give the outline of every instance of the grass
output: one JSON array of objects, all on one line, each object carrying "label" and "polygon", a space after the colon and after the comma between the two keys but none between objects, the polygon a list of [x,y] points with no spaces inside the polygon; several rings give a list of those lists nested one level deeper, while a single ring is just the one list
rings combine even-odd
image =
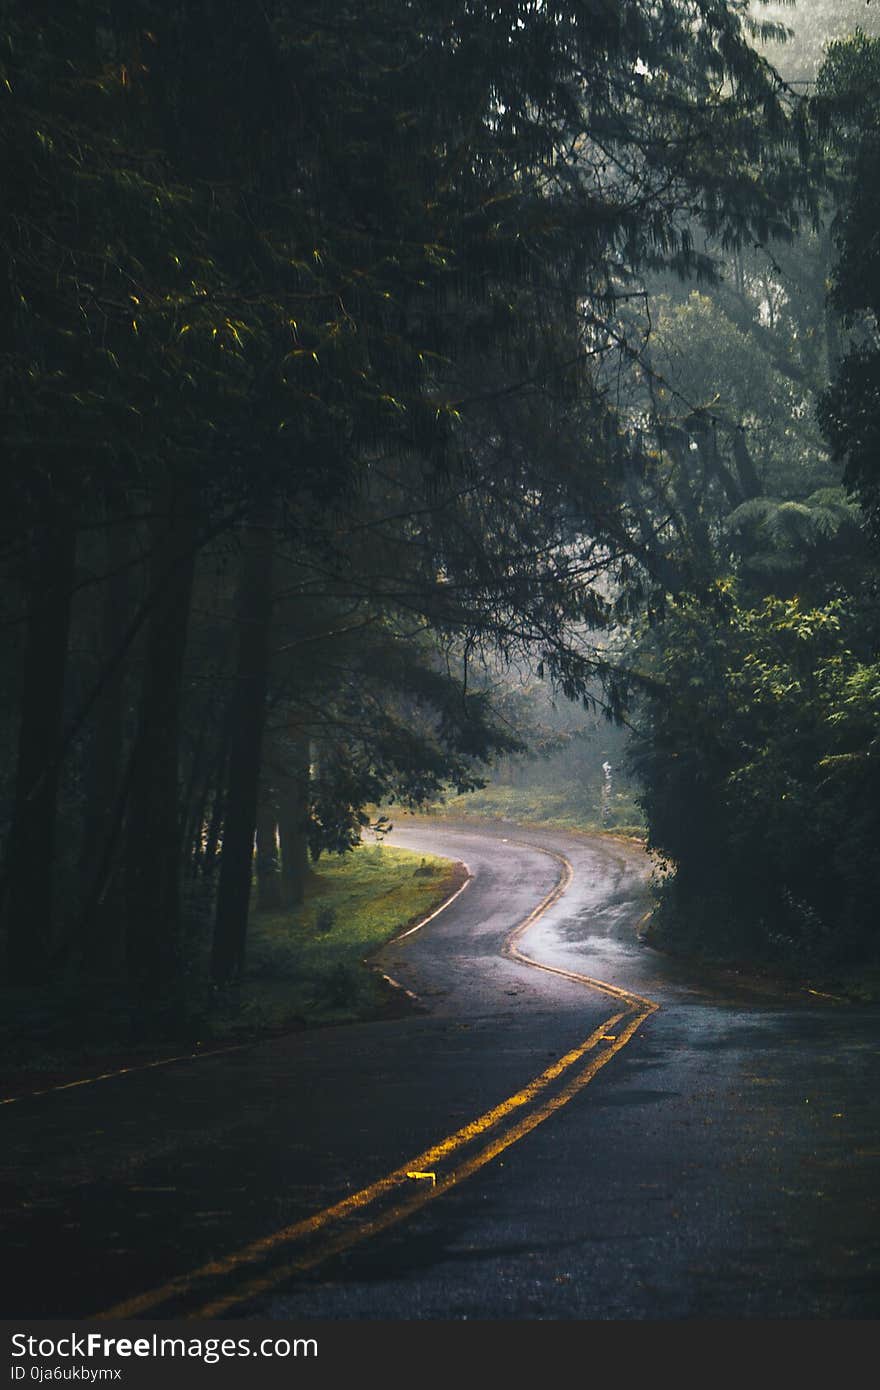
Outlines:
[{"label": "grass", "polygon": [[603,832],[639,839],[645,836],[645,827],[632,795],[624,791],[612,794],[608,820],[603,822],[599,808],[594,801],[578,796],[577,789],[570,788],[561,790],[540,786],[518,788],[500,784],[491,784],[481,790],[457,795],[449,795],[444,802],[433,807],[435,813],[457,818],[500,819],[570,831]]},{"label": "grass", "polygon": [[116,1067],[247,1040],[292,1029],[371,1018],[387,1013],[393,1004],[390,988],[363,963],[369,954],[409,924],[429,913],[457,886],[457,868],[450,861],[382,845],[364,845],[347,855],[322,857],[309,879],[305,902],[294,911],[250,915],[247,975],[240,984],[220,990],[208,983],[209,914],[204,913],[200,932],[190,935],[187,968],[179,985],[156,1007],[139,1011],[117,981],[70,979],[42,989],[0,989],[0,1053],[4,1063],[0,1097]]},{"label": "grass", "polygon": [[373,1015],[388,997],[375,972],[364,969],[364,958],[407,925],[426,915],[453,890],[454,866],[447,860],[421,855],[386,845],[362,846],[349,855],[323,857],[308,886],[306,899],[295,915],[283,912],[256,915],[252,918],[248,978],[237,992],[236,1017],[240,1028],[252,1020],[272,1029],[294,1018],[308,1024],[348,1021]]}]

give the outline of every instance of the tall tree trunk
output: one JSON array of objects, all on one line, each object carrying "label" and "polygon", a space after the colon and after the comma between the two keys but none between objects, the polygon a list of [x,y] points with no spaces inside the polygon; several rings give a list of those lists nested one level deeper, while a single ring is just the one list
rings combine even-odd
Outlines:
[{"label": "tall tree trunk", "polygon": [[7,846],[7,862],[3,898],[8,931],[8,969],[10,982],[28,984],[45,979],[47,953],[54,939],[53,890],[61,738],[76,536],[70,516],[57,511],[34,540],[28,573],[29,607],[25,642],[21,716],[12,823]]},{"label": "tall tree trunk", "polygon": [[226,795],[227,770],[229,751],[225,740],[219,751],[215,772],[211,812],[205,835],[204,851],[201,860],[201,871],[204,877],[212,875],[217,866],[224,822]]},{"label": "tall tree trunk", "polygon": [[183,818],[182,844],[183,866],[188,876],[192,877],[196,872],[200,855],[200,844],[209,789],[210,767],[204,766],[211,761],[206,751],[208,740],[207,720],[202,719],[191,757],[189,775],[186,788],[181,799],[181,814]]},{"label": "tall tree trunk", "polygon": [[[186,871],[191,878],[206,870],[206,840],[212,844],[212,864],[216,854],[222,815],[222,793],[228,749],[232,711],[228,698],[223,709],[204,714],[200,721],[200,730],[193,750],[187,787],[182,800],[184,823],[182,847]],[[231,635],[220,652],[220,662],[223,667],[233,648],[233,639]],[[210,815],[213,832],[206,830],[209,803],[212,807]]]},{"label": "tall tree trunk", "polygon": [[[87,791],[87,805],[80,857],[80,877],[86,888],[85,900],[89,909],[83,920],[84,939],[71,945],[79,950],[86,965],[95,969],[111,964],[121,945],[121,924],[124,920],[125,908],[120,876],[114,873],[119,816],[124,813],[125,795],[120,806],[125,716],[125,665],[117,664],[95,707],[95,725]],[[111,525],[107,533],[106,559],[109,578],[104,594],[100,633],[101,652],[105,655],[115,654],[123,643],[130,615],[132,588],[129,564],[131,532],[124,524]]]},{"label": "tall tree trunk", "polygon": [[719,449],[716,435],[714,429],[704,429],[695,436],[706,478],[713,474],[721,484],[728,504],[732,509],[737,507],[744,499],[745,494],[724,462]]},{"label": "tall tree trunk", "polygon": [[281,882],[282,904],[285,909],[295,907],[302,903],[309,872],[309,857],[307,833],[309,797],[309,745],[307,739],[287,740],[281,753],[283,772],[279,775],[278,807],[281,860]]},{"label": "tall tree trunk", "polygon": [[201,788],[198,797],[194,802],[183,840],[183,849],[188,858],[188,867],[191,875],[209,876],[217,866],[224,816],[226,785],[226,774],[233,717],[235,713],[234,704],[230,701],[218,722],[215,731],[215,745],[209,758],[204,759]]},{"label": "tall tree trunk", "polygon": [[265,507],[247,528],[243,540],[242,573],[239,597],[239,649],[233,698],[235,714],[232,725],[224,829],[212,957],[212,977],[218,984],[237,980],[243,973],[251,880],[268,678],[269,634],[272,600],[272,524]]},{"label": "tall tree trunk", "polygon": [[194,515],[190,498],[169,488],[153,527],[151,582],[156,597],[146,636],[141,706],[134,758],[125,843],[126,959],[130,981],[137,992],[146,997],[155,995],[175,972],[179,923],[179,723],[184,657],[194,572],[195,542]]},{"label": "tall tree trunk", "polygon": [[282,906],[280,868],[277,837],[278,821],[274,789],[264,784],[260,791],[257,814],[256,841],[257,911],[262,912],[276,911]]},{"label": "tall tree trunk", "polygon": [[746,440],[745,426],[734,427],[731,432],[731,436],[734,458],[743,494],[746,499],[758,497],[762,494],[762,485],[753,459]]}]

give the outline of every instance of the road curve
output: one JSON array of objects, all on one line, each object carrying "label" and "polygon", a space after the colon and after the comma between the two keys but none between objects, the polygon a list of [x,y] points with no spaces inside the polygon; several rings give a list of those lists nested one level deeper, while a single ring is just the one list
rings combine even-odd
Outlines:
[{"label": "road curve", "polygon": [[[435,1117],[433,1143],[372,1181],[317,1210],[148,1290],[115,1303],[102,1315],[125,1318],[149,1314],[182,1301],[192,1315],[212,1318],[228,1314],[405,1220],[486,1166],[569,1103],[628,1042],[656,1006],[645,998],[554,964],[539,964],[522,954],[524,939],[570,895],[579,902],[588,888],[583,872],[576,880],[571,862],[563,853],[504,836],[469,835],[451,831],[453,840],[434,847],[452,859],[467,855],[468,883],[442,909],[398,937],[376,962],[406,976],[416,962],[415,990],[398,983],[430,1018],[419,1030],[420,1090],[428,1093]],[[643,897],[644,864],[598,843],[593,852],[601,873],[592,875],[587,897],[611,910],[611,900],[632,918]],[[491,1103],[481,1112],[476,1099],[463,1103],[460,1066],[449,1072],[449,1033],[473,1033],[465,1042],[471,1059],[468,1094]],[[375,1107],[411,1108],[412,1101],[389,1091],[374,1066],[366,1088],[361,1074],[358,1091],[370,1094]],[[335,1081],[342,1111],[348,1111],[348,1076]],[[623,899],[618,884],[625,873],[636,896]],[[442,1127],[446,1115],[456,1122],[447,1134]],[[361,1066],[369,1064],[370,1048],[359,1054]]]},{"label": "road curve", "polygon": [[841,1008],[807,997],[778,1000],[739,984],[710,988],[638,942],[636,927],[646,908],[647,861],[638,848],[609,840],[506,828],[424,823],[395,831],[395,842],[465,861],[473,875],[465,891],[429,924],[384,948],[380,968],[419,998],[417,1011],[403,1019],[279,1038],[235,1054],[134,1075],[10,1107],[6,1113],[4,1246],[22,1269],[9,1316],[250,1316],[282,1318],[504,1318],[873,1317],[878,1312],[876,1010]]},{"label": "road curve", "polygon": [[[762,981],[718,976],[711,982],[641,944],[636,930],[646,906],[649,865],[639,849],[610,839],[496,825],[418,823],[395,832],[397,844],[466,860],[476,877],[445,923],[390,947],[382,954],[390,973],[431,1003],[432,1010],[471,1013],[481,1055],[497,1038],[503,995],[516,999],[503,1024],[514,1047],[524,1026],[535,1040],[593,1015],[599,995],[569,977],[586,974],[653,1001],[661,1006],[585,1093],[484,1173],[420,1212],[407,1226],[349,1251],[314,1274],[312,1283],[253,1306],[274,1317],[649,1318],[875,1318],[880,1310],[878,1008],[841,1006],[794,989],[779,994]],[[548,888],[534,849],[565,858],[573,870],[567,890],[527,931],[521,946],[533,960],[566,973],[557,976],[511,960],[503,948],[523,875]]]}]

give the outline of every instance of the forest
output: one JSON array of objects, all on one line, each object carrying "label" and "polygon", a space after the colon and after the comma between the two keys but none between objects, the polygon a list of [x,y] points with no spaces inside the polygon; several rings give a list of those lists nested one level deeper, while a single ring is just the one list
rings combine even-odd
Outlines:
[{"label": "forest", "polygon": [[795,7],[730,0],[360,0],[0,0],[3,504],[0,522],[2,937],[4,988],[17,999],[56,984],[88,994],[99,981],[149,1014],[174,989],[195,989],[194,939],[215,989],[244,977],[252,901],[295,912],[319,857],[346,851],[401,812],[480,787],[494,766],[534,745],[528,681],[566,708],[566,732],[597,715],[622,737],[658,876],[655,937],[673,948],[762,961],[795,959],[820,972],[877,966],[876,889],[880,866],[880,42],[875,4],[806,0]]}]

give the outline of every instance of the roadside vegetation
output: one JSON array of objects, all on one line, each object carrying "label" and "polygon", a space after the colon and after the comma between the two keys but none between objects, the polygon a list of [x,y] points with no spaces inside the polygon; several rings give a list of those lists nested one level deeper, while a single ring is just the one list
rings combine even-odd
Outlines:
[{"label": "roadside vegetation", "polygon": [[182,969],[183,987],[167,996],[161,1009],[139,1010],[111,979],[95,979],[86,996],[78,979],[57,982],[43,989],[0,989],[0,1091],[5,1095],[123,1065],[133,1065],[182,1051],[204,1051],[294,1029],[374,1018],[401,1006],[401,998],[368,964],[369,955],[404,928],[428,914],[457,886],[456,867],[449,861],[380,844],[364,845],[347,855],[326,854],[308,877],[303,903],[294,910],[254,913],[249,967],[240,983],[221,990],[212,985],[203,934],[193,931],[190,953]]},{"label": "roadside vegetation", "polygon": [[565,702],[556,702],[544,684],[538,681],[518,691],[517,725],[528,742],[530,753],[512,753],[496,760],[480,788],[457,794],[454,789],[428,807],[431,813],[454,817],[511,821],[571,831],[612,834],[644,841],[648,829],[638,800],[639,788],[628,766],[628,732],[603,716]]},{"label": "roadside vegetation", "polygon": [[[251,971],[277,969],[284,933],[263,924],[308,906],[328,857],[357,847],[374,808],[461,810],[645,836],[663,869],[655,931],[671,948],[868,972],[877,967],[876,886],[880,872],[880,248],[880,45],[877,6],[849,0],[766,6],[741,0],[628,0],[607,4],[396,0],[374,5],[297,0],[34,4],[0,0],[0,310],[0,396],[5,470],[0,525],[0,948],[6,985],[23,999],[67,997],[60,1031],[91,1036],[117,1012],[148,1034],[171,1017],[203,1018],[206,984],[236,1005],[220,1032],[247,1017]],[[295,1008],[327,1013],[360,1007],[325,914],[326,959]]]},{"label": "roadside vegetation", "polygon": [[395,996],[364,963],[369,954],[405,928],[429,914],[457,886],[456,866],[441,857],[417,855],[390,845],[365,843],[348,854],[323,856],[309,880],[304,900],[295,913],[276,911],[255,916],[247,974],[237,999],[236,1026],[282,1027],[294,1022],[308,1024],[345,1022],[374,1016],[395,1003]]},{"label": "roadside vegetation", "polygon": [[512,787],[492,781],[483,789],[470,793],[452,796],[430,808],[435,813],[451,817],[513,821],[526,825],[536,825],[571,831],[612,834],[643,841],[646,834],[646,827],[632,792],[614,792],[606,816],[603,807],[592,797],[546,785],[536,784],[525,787]]},{"label": "roadside vegetation", "polygon": [[654,283],[652,359],[660,377],[655,390],[693,404],[666,428],[664,453],[658,460],[682,500],[683,516],[668,529],[669,555],[686,556],[695,582],[652,616],[639,618],[628,632],[626,660],[643,681],[643,694],[635,699],[630,763],[640,785],[650,844],[662,865],[654,938],[679,951],[773,964],[831,980],[872,978],[880,965],[875,896],[880,872],[878,541],[878,439],[880,435],[880,257],[877,244],[880,86],[880,39],[860,32],[827,45],[810,80],[826,175],[817,221],[768,256],[761,246],[726,256],[722,283],[709,293],[662,278]]}]

